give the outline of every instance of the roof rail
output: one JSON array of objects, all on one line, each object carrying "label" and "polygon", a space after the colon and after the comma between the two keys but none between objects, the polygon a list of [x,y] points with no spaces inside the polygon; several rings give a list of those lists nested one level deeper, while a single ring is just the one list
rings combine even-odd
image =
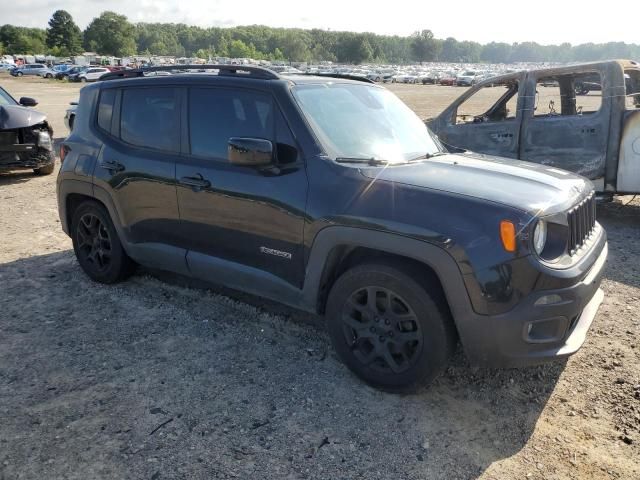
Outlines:
[{"label": "roof rail", "polygon": [[143,77],[146,73],[155,72],[183,73],[187,70],[195,70],[199,71],[212,70],[218,70],[218,76],[244,76],[249,78],[269,80],[270,79],[280,79],[281,77],[275,72],[264,67],[244,65],[210,64],[191,64],[189,65],[181,65],[157,66],[133,69],[127,69],[103,74],[98,80],[112,80],[130,78]]},{"label": "roof rail", "polygon": [[354,75],[334,73],[313,73],[305,72],[297,75],[317,76],[322,77],[327,77],[352,80],[365,82],[366,83],[370,83],[374,84],[375,82],[367,77],[363,77]]}]

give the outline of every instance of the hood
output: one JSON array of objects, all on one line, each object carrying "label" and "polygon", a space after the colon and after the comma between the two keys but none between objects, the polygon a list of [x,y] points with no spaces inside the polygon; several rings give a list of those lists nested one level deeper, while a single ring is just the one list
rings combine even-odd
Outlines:
[{"label": "hood", "polygon": [[589,180],[566,171],[547,166],[493,156],[464,153],[438,156],[420,163],[400,165],[374,169],[363,169],[363,174],[369,178],[394,182],[472,197],[509,206],[534,215],[552,214],[568,209],[594,189]]},{"label": "hood", "polygon": [[33,109],[17,105],[5,105],[0,107],[0,130],[5,130],[29,127],[41,123],[46,120],[46,115]]}]

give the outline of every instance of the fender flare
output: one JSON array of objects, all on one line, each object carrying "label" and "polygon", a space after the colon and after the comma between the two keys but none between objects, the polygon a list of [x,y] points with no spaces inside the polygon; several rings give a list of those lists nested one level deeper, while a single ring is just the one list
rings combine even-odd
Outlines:
[{"label": "fender flare", "polygon": [[439,278],[456,325],[468,319],[475,318],[467,290],[464,283],[463,276],[454,258],[444,249],[436,245],[417,239],[396,234],[361,228],[338,226],[331,226],[323,229],[316,235],[311,248],[307,265],[302,295],[304,304],[310,309],[317,310],[322,278],[330,253],[334,248],[342,246],[369,248],[383,252],[413,259],[430,267]]},{"label": "fender flare", "polygon": [[111,197],[106,190],[91,183],[79,180],[71,179],[61,179],[58,184],[58,206],[60,219],[63,231],[70,236],[70,226],[67,217],[67,199],[69,195],[74,194],[82,195],[99,202],[107,209],[122,245],[126,252],[130,255],[130,251],[128,238],[123,228],[116,208]]}]

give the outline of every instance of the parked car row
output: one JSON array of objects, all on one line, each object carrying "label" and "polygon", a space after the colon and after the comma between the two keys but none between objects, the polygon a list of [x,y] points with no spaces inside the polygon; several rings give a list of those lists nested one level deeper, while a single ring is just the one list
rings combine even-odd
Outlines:
[{"label": "parked car row", "polygon": [[308,67],[304,73],[325,75],[336,74],[367,78],[375,82],[390,83],[423,84],[436,84],[454,86],[471,86],[481,81],[511,71],[506,69],[474,70],[454,70],[438,68],[428,68],[420,66],[397,68],[382,67],[378,68],[356,67],[343,67],[330,68],[324,67]]},{"label": "parked car row", "polygon": [[0,70],[8,70],[11,75],[15,77],[30,76],[39,76],[43,78],[63,80],[67,80],[73,82],[89,82],[97,80],[105,73],[125,68],[118,66],[75,66],[67,64],[57,65],[50,67],[44,64],[35,63],[22,65],[6,64],[0,64]]}]

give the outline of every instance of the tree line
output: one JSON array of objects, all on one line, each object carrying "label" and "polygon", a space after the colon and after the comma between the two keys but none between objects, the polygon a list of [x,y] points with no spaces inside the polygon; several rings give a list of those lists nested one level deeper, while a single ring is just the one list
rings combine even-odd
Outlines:
[{"label": "tree line", "polygon": [[388,63],[399,64],[434,61],[481,63],[551,62],[589,61],[613,58],[640,59],[640,45],[621,42],[549,45],[541,45],[535,42],[510,43],[494,42],[486,44],[470,41],[459,41],[454,38],[437,39],[428,28],[408,36],[392,36],[369,33],[339,32],[316,29],[275,28],[257,25],[226,28],[214,27],[206,28],[170,23],[130,23],[124,15],[108,11],[93,19],[84,31],[77,26],[68,12],[59,9],[52,15],[47,29],[30,28],[8,25],[0,26],[0,54],[48,54],[60,57],[72,56],[88,51],[121,57],[137,55],[159,55],[202,58],[223,57],[316,62],[325,61],[356,64],[365,63]]}]

